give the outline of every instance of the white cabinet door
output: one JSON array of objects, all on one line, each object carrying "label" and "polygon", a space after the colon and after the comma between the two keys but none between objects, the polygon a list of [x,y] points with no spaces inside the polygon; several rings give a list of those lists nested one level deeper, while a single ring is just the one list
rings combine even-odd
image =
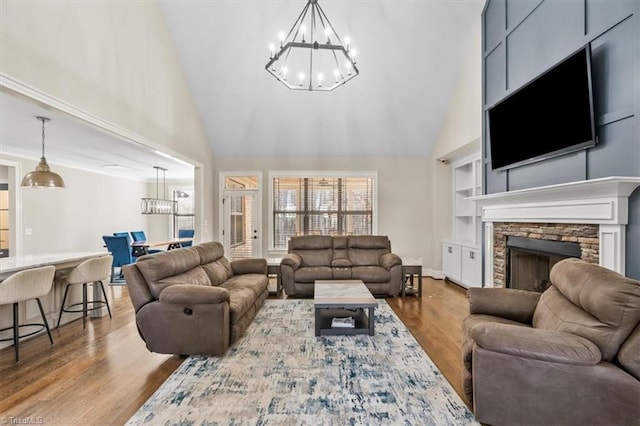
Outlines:
[{"label": "white cabinet door", "polygon": [[461,278],[461,250],[460,246],[448,243],[443,243],[443,271],[446,277],[454,281],[460,282]]},{"label": "white cabinet door", "polygon": [[472,287],[481,287],[481,255],[480,250],[463,247],[461,251],[461,281],[465,286]]}]

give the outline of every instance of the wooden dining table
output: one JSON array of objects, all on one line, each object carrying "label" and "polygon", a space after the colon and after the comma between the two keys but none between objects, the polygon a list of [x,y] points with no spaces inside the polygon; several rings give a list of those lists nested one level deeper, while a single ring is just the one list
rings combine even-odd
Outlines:
[{"label": "wooden dining table", "polygon": [[166,250],[170,250],[182,247],[182,243],[192,242],[194,238],[177,238],[169,240],[156,242],[140,241],[136,241],[131,243],[132,251],[133,256],[136,257],[147,254],[149,248],[154,247],[160,247],[167,246]]}]

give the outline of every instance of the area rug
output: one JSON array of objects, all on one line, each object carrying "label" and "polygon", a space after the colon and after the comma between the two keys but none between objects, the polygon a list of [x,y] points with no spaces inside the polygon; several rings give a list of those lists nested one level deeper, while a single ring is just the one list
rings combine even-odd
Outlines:
[{"label": "area rug", "polygon": [[126,424],[131,425],[145,424],[162,425],[268,425],[275,424],[298,425],[362,425],[385,424],[424,425],[461,425],[478,424],[461,399],[385,301],[380,299],[375,318],[375,335],[314,337],[313,300],[267,300],[246,332],[223,357],[189,356]]}]

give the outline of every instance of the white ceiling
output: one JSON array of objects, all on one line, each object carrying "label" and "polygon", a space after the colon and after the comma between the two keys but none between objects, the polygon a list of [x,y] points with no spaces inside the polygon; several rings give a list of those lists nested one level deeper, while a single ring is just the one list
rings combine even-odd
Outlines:
[{"label": "white ceiling", "polygon": [[290,91],[264,70],[268,60],[270,43],[276,43],[279,31],[288,32],[305,5],[307,0],[241,0],[195,1],[160,0],[161,5],[203,125],[216,155],[221,157],[264,156],[428,156],[437,137],[463,64],[471,46],[473,31],[477,31],[484,0],[322,0],[318,2],[341,38],[350,37],[358,52],[359,76],[331,92]]},{"label": "white ceiling", "polygon": [[[485,0],[322,0],[320,4],[341,38],[348,35],[359,52],[358,66],[362,74],[332,92],[290,91],[265,71],[269,43],[275,43],[278,31],[288,31],[307,0],[246,0],[170,1],[160,0],[165,16],[204,128],[216,155],[221,157],[266,156],[427,156],[437,136],[456,84]],[[133,179],[152,181],[156,178],[154,166],[167,167],[167,179],[193,179],[193,168],[160,155],[146,147],[120,139],[72,118],[64,113],[0,92],[0,147],[3,153],[38,160],[41,147],[41,124],[34,116],[43,115],[52,119],[46,126],[46,157],[50,163]]]},{"label": "white ceiling", "polygon": [[37,160],[41,157],[42,122],[34,117],[43,116],[52,119],[45,126],[45,155],[53,171],[56,165],[60,165],[110,175],[143,181],[156,181],[156,172],[154,166],[167,168],[166,175],[167,181],[179,179],[194,179],[193,167],[165,157],[147,148],[129,141],[122,140],[81,122],[74,120],[64,113],[51,109],[46,109],[31,101],[0,92],[0,148],[2,153]]}]

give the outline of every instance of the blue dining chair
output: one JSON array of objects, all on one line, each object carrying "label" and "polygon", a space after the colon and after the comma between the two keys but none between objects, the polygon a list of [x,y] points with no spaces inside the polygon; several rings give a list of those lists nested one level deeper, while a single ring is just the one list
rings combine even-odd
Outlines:
[{"label": "blue dining chair", "polygon": [[[121,283],[123,282],[121,267],[135,262],[132,254],[130,245],[126,236],[112,236],[106,235],[102,237],[107,249],[111,254],[113,258],[111,269],[111,283]],[[116,282],[115,268],[120,268],[119,280]]]},{"label": "blue dining chair", "polygon": [[146,236],[144,231],[131,231],[130,233],[132,238],[134,242],[142,241],[146,241]]},{"label": "blue dining chair", "polygon": [[[179,239],[186,238],[193,238],[195,234],[195,230],[193,229],[179,229],[178,232],[178,237]],[[192,241],[188,241],[190,242],[185,242],[181,243],[181,247],[188,247],[192,246]]]},{"label": "blue dining chair", "polygon": [[128,244],[130,244],[132,243],[132,239],[130,233],[128,232],[116,232],[112,234],[114,235],[112,236],[122,236],[127,237]]},{"label": "blue dining chair", "polygon": [[[120,237],[126,237],[127,239],[128,244],[131,245],[132,241],[132,240],[131,236],[129,232],[115,232],[114,231],[113,236]],[[133,248],[131,248],[131,252],[133,257],[137,257]]]},{"label": "blue dining chair", "polygon": [[[136,242],[143,241],[147,241],[147,239],[146,235],[144,231],[131,231],[130,233],[133,238],[133,241]],[[150,254],[163,252],[163,250],[157,249],[151,249],[147,248],[147,253]]]}]

